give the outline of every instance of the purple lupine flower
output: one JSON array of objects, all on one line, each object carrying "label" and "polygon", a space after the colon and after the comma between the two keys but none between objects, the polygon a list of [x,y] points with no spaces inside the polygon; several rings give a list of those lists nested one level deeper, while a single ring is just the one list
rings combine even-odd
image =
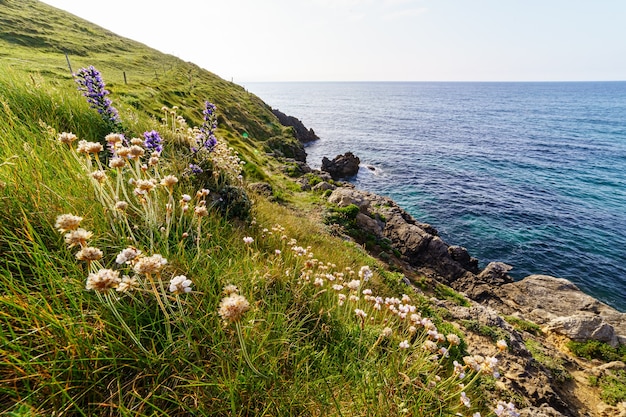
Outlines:
[{"label": "purple lupine flower", "polygon": [[111,100],[106,97],[110,92],[106,90],[104,81],[101,76],[100,72],[92,65],[87,68],[82,68],[74,75],[79,89],[83,94],[92,108],[98,111],[104,121],[114,126],[118,126],[121,122],[118,112],[112,105]]},{"label": "purple lupine flower", "polygon": [[214,134],[217,127],[216,106],[208,101],[205,101],[205,108],[203,111],[203,123],[200,127],[200,133],[198,137],[202,146],[210,150],[217,144],[217,140]]},{"label": "purple lupine flower", "polygon": [[144,137],[145,141],[144,144],[145,148],[156,152],[161,153],[163,148],[161,144],[161,139],[159,133],[154,130],[148,132],[144,132]]}]

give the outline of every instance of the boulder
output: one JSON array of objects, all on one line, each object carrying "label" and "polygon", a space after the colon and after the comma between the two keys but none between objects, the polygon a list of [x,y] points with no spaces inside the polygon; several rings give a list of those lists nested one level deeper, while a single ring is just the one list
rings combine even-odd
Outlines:
[{"label": "boulder", "polygon": [[322,181],[311,188],[315,191],[319,191],[334,190],[337,188],[336,186],[325,181]]},{"label": "boulder", "polygon": [[272,186],[268,183],[264,182],[255,182],[257,183],[252,183],[248,184],[247,188],[252,191],[258,194],[268,196],[272,196],[273,194],[273,190]]},{"label": "boulder", "polygon": [[599,315],[583,314],[575,314],[571,316],[561,317],[553,319],[546,325],[545,330],[564,335],[573,340],[577,341],[596,340],[609,343],[613,346],[617,346],[618,344],[614,329],[611,325],[605,322]]},{"label": "boulder", "polygon": [[329,173],[335,180],[343,178],[351,177],[357,174],[359,169],[360,159],[350,152],[344,153],[346,154],[336,156],[332,161],[323,156],[321,170]]}]

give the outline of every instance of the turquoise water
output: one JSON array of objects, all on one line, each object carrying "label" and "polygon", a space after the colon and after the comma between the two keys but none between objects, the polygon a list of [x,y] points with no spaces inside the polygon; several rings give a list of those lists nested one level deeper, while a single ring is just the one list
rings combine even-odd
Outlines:
[{"label": "turquoise water", "polygon": [[300,119],[321,137],[319,141],[307,147],[308,161],[312,167],[320,167],[321,158],[351,151],[361,158],[362,169],[352,181],[360,188],[391,197],[416,218],[434,225],[448,243],[462,245],[485,266],[489,261],[502,261],[515,267],[510,273],[516,279],[538,273],[570,279],[585,291],[622,311],[626,311],[626,82],[590,82],[586,83],[251,83],[244,86],[271,106]]}]

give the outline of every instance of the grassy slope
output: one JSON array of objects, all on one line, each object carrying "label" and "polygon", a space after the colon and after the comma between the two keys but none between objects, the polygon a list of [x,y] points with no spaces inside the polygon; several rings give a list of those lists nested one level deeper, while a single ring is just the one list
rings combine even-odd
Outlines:
[{"label": "grassy slope", "polygon": [[[377,312],[362,296],[341,306],[331,284],[350,279],[346,269],[369,264],[376,272],[369,284],[376,295],[400,297],[399,276],[385,270],[355,245],[332,237],[306,214],[255,196],[254,213],[257,224],[228,220],[213,210],[202,220],[202,232],[192,215],[179,214],[171,233],[163,240],[160,227],[144,219],[141,208],[128,220],[137,227],[124,232],[125,224],[97,201],[93,183],[81,169],[80,161],[49,135],[46,126],[57,131],[72,131],[82,138],[99,142],[108,131],[96,113],[89,108],[69,77],[63,51],[68,51],[74,69],[91,64],[101,70],[130,132],[137,136],[145,129],[160,128],[154,118],[162,106],[177,106],[190,124],[200,124],[202,102],[207,99],[218,105],[220,136],[228,140],[247,162],[247,179],[266,178],[279,187],[289,183],[275,168],[281,164],[265,155],[267,141],[291,142],[291,131],[280,126],[265,104],[243,89],[175,58],[119,37],[61,11],[30,0],[0,0],[0,409],[14,415],[449,415],[459,411],[467,415],[481,408],[478,394],[469,387],[466,390],[474,400],[473,410],[460,406],[460,389],[450,372],[450,361],[461,357],[462,347],[451,347],[452,359],[441,362],[429,360],[420,346],[425,336],[420,330],[412,337],[409,324],[393,315]],[[144,289],[122,299],[85,290],[85,276],[98,269],[75,260],[76,248],[68,249],[54,226],[57,214],[72,212],[84,217],[83,226],[94,233],[91,243],[104,251],[102,266],[126,272],[128,269],[113,262],[117,253],[131,242],[147,255],[159,253],[169,259],[161,277],[166,284],[171,276],[183,274],[192,279],[194,292],[182,296],[164,295],[141,276]],[[217,312],[225,284],[235,284],[252,305],[242,322],[225,326]],[[321,263],[312,267],[289,246],[288,239],[297,239],[297,246],[307,247]],[[175,192],[177,202],[182,193],[195,194],[198,183],[183,180]],[[425,315],[434,313],[426,301],[412,294],[414,306]],[[181,177],[177,162],[165,158],[163,169]],[[154,206],[163,210],[168,195],[160,188]],[[455,332],[452,326],[433,316],[440,332]],[[380,336],[384,327],[390,326],[394,334],[389,339]],[[407,338],[414,347],[405,351],[397,345]],[[356,307],[368,313],[366,321],[353,314]],[[248,235],[255,239],[251,246],[241,240]],[[315,277],[325,282],[323,287],[313,285]],[[127,71],[128,84],[124,84],[121,70]],[[271,233],[263,229],[283,225]],[[198,238],[198,242],[186,238],[185,233]],[[129,242],[128,235],[134,233],[135,241]]]}]

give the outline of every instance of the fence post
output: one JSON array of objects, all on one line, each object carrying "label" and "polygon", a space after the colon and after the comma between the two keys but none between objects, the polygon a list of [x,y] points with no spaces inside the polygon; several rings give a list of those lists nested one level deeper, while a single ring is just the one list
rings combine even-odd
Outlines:
[{"label": "fence post", "polygon": [[73,75],[74,74],[72,69],[70,61],[67,53],[65,53],[65,55],[68,67],[69,67],[70,73],[71,74]]},{"label": "fence post", "polygon": [[124,83],[127,84],[127,79],[125,71],[123,71]]}]

